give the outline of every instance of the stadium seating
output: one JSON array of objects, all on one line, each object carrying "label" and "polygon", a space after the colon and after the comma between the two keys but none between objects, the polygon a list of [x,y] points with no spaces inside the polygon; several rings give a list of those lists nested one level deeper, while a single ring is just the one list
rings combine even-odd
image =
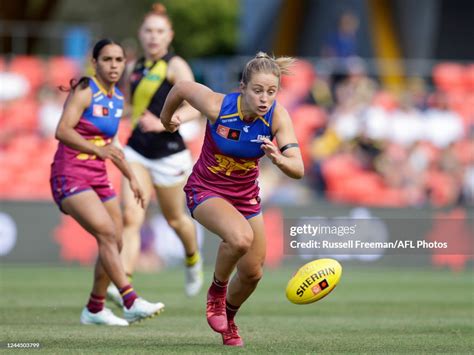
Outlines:
[{"label": "stadium seating", "polygon": [[[278,100],[290,113],[307,171],[311,171],[313,164],[318,163],[324,180],[325,194],[328,199],[334,202],[359,204],[371,206],[404,206],[412,203],[403,190],[392,186],[376,171],[360,163],[358,155],[350,151],[352,146],[334,131],[334,113],[338,110],[337,98],[330,98],[328,107],[310,104],[316,80],[326,83],[325,78],[317,76],[313,65],[309,61],[298,60],[293,69],[294,75],[282,77],[282,89],[278,95]],[[61,56],[45,59],[29,56],[17,56],[10,59],[0,56],[0,71],[18,73],[27,79],[31,87],[30,92],[22,98],[1,102],[0,121],[0,199],[51,199],[49,188],[49,169],[58,143],[55,139],[41,134],[39,124],[40,97],[46,92],[55,95],[57,85],[68,85],[70,79],[79,76],[80,68],[75,61]],[[464,167],[474,163],[474,146],[467,134],[474,126],[474,64],[463,64],[444,62],[433,67],[432,76],[436,94],[430,100],[425,98],[428,105],[457,112],[462,117],[466,136],[452,145],[452,156]],[[440,170],[437,166],[443,155],[443,150],[426,141],[417,142],[417,152],[426,159],[428,168],[424,177],[424,189],[429,192],[425,197],[431,205],[440,206],[452,203],[459,191],[458,182],[452,173]],[[378,107],[385,111],[390,122],[390,114],[399,108],[398,96],[381,88],[374,95],[368,107]],[[129,120],[122,120],[119,132],[119,140],[124,144],[131,131]],[[109,161],[110,177],[116,189],[120,190],[121,174]],[[199,154],[202,138],[189,142],[195,160]],[[404,147],[405,161],[410,153],[408,147]],[[388,146],[383,142],[378,142],[381,147]],[[363,113],[367,106],[358,109]],[[315,138],[327,137],[316,142]]]},{"label": "stadium seating", "polygon": [[13,131],[19,134],[26,131],[29,132],[36,132],[38,127],[38,102],[31,98],[29,99],[20,99],[8,103],[4,103],[2,109],[2,115],[3,117],[1,125],[2,129]]},{"label": "stadium seating", "polygon": [[291,115],[297,139],[300,145],[301,152],[306,166],[310,165],[310,160],[309,149],[311,140],[317,130],[325,126],[327,120],[326,113],[318,107],[314,105],[301,105],[293,111]]},{"label": "stadium seating", "polygon": [[44,63],[40,58],[32,56],[16,56],[11,59],[10,64],[8,69],[10,72],[17,73],[21,74],[26,77],[32,89],[32,94],[43,83],[46,75]]},{"label": "stadium seating", "polygon": [[452,91],[463,91],[465,87],[464,84],[464,68],[461,64],[453,63],[447,63],[441,63],[435,66],[433,70],[433,80],[437,87],[447,92]]},{"label": "stadium seating", "polygon": [[52,87],[67,86],[72,78],[76,78],[80,73],[80,69],[77,63],[73,60],[69,58],[60,56],[58,57],[53,57],[48,60],[47,67],[47,74],[48,72],[47,81]]},{"label": "stadium seating", "polygon": [[471,65],[467,65],[464,71],[465,84],[466,90],[467,91],[473,92],[474,90],[474,64],[469,64]]}]

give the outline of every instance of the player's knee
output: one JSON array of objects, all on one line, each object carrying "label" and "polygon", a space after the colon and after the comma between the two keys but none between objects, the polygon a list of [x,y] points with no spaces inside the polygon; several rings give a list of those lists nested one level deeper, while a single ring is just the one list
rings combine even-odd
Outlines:
[{"label": "player's knee", "polygon": [[174,216],[166,217],[166,220],[170,227],[174,230],[179,230],[181,226],[185,223],[185,216],[183,215],[176,215]]},{"label": "player's knee", "polygon": [[246,271],[239,271],[239,278],[244,282],[250,284],[256,284],[260,281],[263,276],[263,271],[262,267],[256,267]]},{"label": "player's knee", "polygon": [[252,244],[253,238],[253,234],[251,230],[248,231],[244,230],[242,231],[234,231],[230,237],[229,239],[229,243],[232,249],[239,254],[242,255],[246,254],[249,250]]},{"label": "player's knee", "polygon": [[96,234],[99,244],[107,245],[111,244],[109,245],[117,244],[116,232],[116,228],[112,225],[105,225],[100,228],[100,229]]},{"label": "player's knee", "polygon": [[136,227],[139,229],[143,221],[143,211],[139,211],[135,206],[126,205],[124,208],[123,213],[123,220],[124,228]]}]

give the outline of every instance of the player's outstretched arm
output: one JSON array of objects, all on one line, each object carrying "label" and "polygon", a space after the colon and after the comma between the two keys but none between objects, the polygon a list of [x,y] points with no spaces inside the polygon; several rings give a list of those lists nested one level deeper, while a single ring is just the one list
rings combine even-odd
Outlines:
[{"label": "player's outstretched arm", "polygon": [[[192,71],[188,63],[182,58],[178,56],[174,56],[169,62],[168,79],[174,86],[179,82],[184,81],[191,82],[195,82],[194,76]],[[185,101],[184,101],[176,111],[176,115],[178,115],[180,119],[181,123],[184,123],[201,117],[201,113]]]},{"label": "player's outstretched arm", "polygon": [[178,115],[174,114],[183,101],[186,101],[205,116],[213,123],[217,118],[224,95],[216,93],[204,85],[193,82],[186,81],[182,81],[177,83],[169,93],[168,95],[161,113],[161,119],[163,124],[168,131],[173,132],[179,128],[181,121]]},{"label": "player's outstretched arm", "polygon": [[262,149],[270,160],[284,173],[291,178],[300,179],[304,176],[304,167],[300,151],[289,113],[280,105],[278,103],[274,113],[273,120],[272,130],[276,139],[277,145],[265,138],[263,140]]}]

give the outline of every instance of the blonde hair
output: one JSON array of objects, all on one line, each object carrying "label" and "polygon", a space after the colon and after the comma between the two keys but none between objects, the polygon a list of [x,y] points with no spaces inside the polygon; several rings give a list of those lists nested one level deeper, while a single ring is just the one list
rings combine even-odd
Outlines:
[{"label": "blonde hair", "polygon": [[173,26],[171,19],[168,14],[166,7],[162,4],[158,2],[151,5],[151,11],[147,12],[144,16],[142,23],[149,17],[152,16],[160,16],[166,19],[169,23],[172,28]]},{"label": "blonde hair", "polygon": [[270,73],[276,76],[280,83],[281,75],[287,75],[291,74],[290,68],[296,60],[291,57],[270,57],[267,53],[263,52],[258,52],[255,57],[246,64],[244,69],[242,73],[242,78],[241,82],[245,85],[247,85],[251,79],[252,75],[259,72]]}]

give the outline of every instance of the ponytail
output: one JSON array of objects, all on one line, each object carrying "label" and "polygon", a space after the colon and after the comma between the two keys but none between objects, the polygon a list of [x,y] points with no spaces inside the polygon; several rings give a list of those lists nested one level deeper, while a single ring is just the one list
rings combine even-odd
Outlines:
[{"label": "ponytail", "polygon": [[250,81],[253,74],[260,72],[271,73],[275,75],[280,81],[282,75],[287,75],[291,74],[290,67],[294,64],[295,60],[294,58],[285,56],[276,58],[274,57],[270,57],[267,53],[263,52],[258,52],[255,57],[247,63],[243,71],[242,76],[242,82],[245,86]]},{"label": "ponytail", "polygon": [[143,19],[142,24],[148,17],[153,16],[160,16],[166,19],[169,23],[171,28],[173,27],[171,19],[168,14],[166,7],[162,4],[157,2],[152,5],[150,11],[146,13]]},{"label": "ponytail", "polygon": [[58,86],[59,90],[63,92],[73,92],[79,86],[81,90],[87,88],[89,85],[90,79],[91,78],[83,76],[85,77],[82,77],[78,80],[74,79],[74,78],[70,80],[69,85],[69,87],[64,86],[62,85]]}]

